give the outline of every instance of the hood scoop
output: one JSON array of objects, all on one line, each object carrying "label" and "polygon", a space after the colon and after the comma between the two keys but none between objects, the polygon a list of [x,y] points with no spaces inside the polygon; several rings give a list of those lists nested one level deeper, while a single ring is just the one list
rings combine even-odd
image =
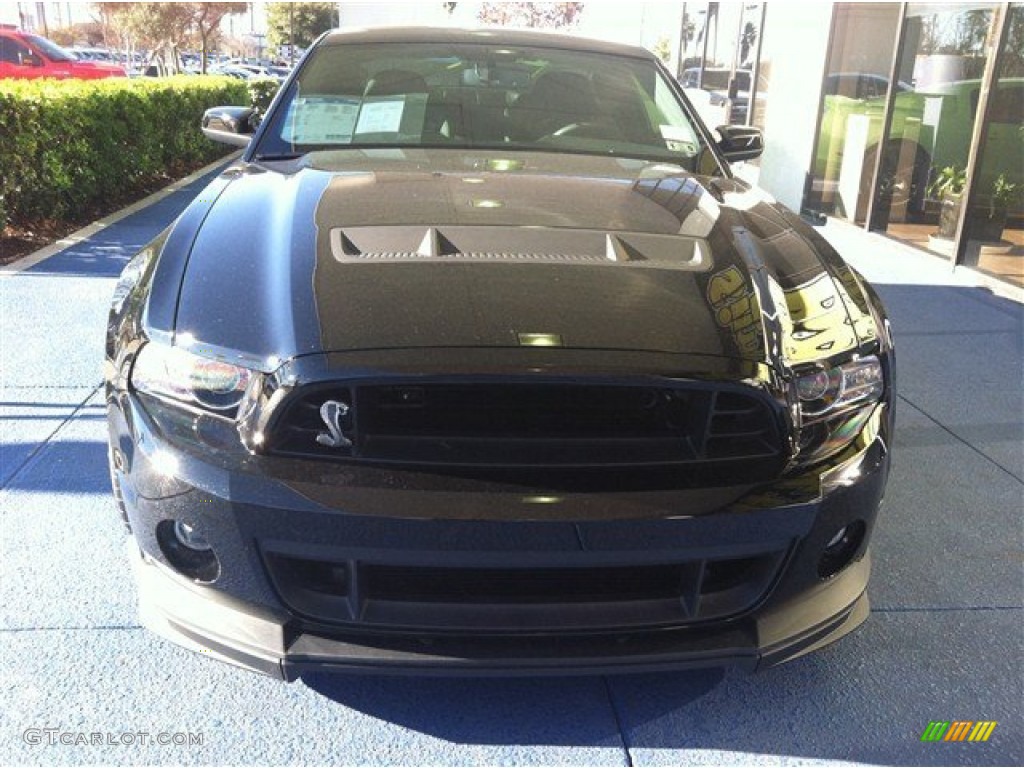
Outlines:
[{"label": "hood scoop", "polygon": [[606,232],[602,230],[536,227],[484,226],[372,226],[330,229],[330,244],[333,258],[340,263],[394,262],[503,262],[615,265],[701,272],[711,268],[710,250],[704,240],[692,237],[632,232]]}]

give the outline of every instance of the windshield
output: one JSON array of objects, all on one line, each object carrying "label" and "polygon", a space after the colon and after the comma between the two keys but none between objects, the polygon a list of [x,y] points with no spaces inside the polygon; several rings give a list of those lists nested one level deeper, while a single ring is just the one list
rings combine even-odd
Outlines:
[{"label": "windshield", "polygon": [[707,146],[679,100],[652,61],[624,56],[494,44],[386,44],[332,44],[315,49],[273,113],[254,155],[283,155],[346,147],[418,147],[491,148],[598,154],[671,162],[695,171]]},{"label": "windshield", "polygon": [[26,38],[51,61],[76,61],[75,57],[67,51],[54,43],[44,38],[34,35],[27,35]]}]

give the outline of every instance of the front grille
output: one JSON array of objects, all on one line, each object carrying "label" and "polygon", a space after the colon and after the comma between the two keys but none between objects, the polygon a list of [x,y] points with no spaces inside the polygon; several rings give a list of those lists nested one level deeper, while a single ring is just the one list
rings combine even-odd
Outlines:
[{"label": "front grille", "polygon": [[755,606],[768,591],[782,563],[784,550],[738,557],[628,566],[504,568],[401,565],[354,561],[335,562],[305,559],[271,552],[264,553],[267,568],[284,604],[301,617],[326,623],[412,629],[437,629],[510,632],[671,625],[720,619],[740,614]]},{"label": "front grille", "polygon": [[[286,403],[270,431],[269,451],[276,454],[356,461],[459,467],[565,468],[638,467],[747,461],[759,464],[757,474],[783,454],[775,412],[758,394],[730,388],[687,385],[643,386],[556,384],[399,383],[380,384],[320,385],[301,390]],[[320,408],[330,399],[344,404],[348,410],[338,424],[344,440],[331,442]]]},{"label": "front grille", "polygon": [[760,457],[773,455],[777,449],[776,434],[769,414],[761,402],[748,396],[731,392],[714,392],[708,428],[705,438],[704,455],[712,459],[740,457]]}]

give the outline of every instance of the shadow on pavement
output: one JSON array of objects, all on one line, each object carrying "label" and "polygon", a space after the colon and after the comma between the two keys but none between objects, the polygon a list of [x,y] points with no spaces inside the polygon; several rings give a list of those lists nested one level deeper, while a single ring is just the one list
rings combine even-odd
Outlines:
[{"label": "shadow on pavement", "polygon": [[[570,745],[592,744],[611,737],[618,741],[618,714],[608,711],[609,692],[602,677],[542,678],[426,678],[411,676],[375,676],[313,673],[301,677],[306,686],[339,704],[389,722],[456,743],[499,745],[523,744]],[[661,713],[697,702],[720,683],[726,673],[721,669],[708,669],[670,675],[672,695],[655,699],[654,710]]]},{"label": "shadow on pavement", "polygon": [[[110,494],[111,490],[107,464],[107,446],[105,442],[86,440],[58,440],[46,444],[31,460],[31,467],[21,468],[4,486],[4,490],[16,490],[43,493],[75,493]],[[8,446],[0,444],[1,455],[6,455]]]}]

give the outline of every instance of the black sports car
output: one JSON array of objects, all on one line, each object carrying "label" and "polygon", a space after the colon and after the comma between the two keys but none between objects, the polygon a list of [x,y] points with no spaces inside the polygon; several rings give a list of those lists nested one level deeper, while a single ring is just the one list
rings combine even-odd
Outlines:
[{"label": "black sports car", "polygon": [[246,667],[291,680],[308,669],[520,674],[621,671],[729,664],[763,669],[829,643],[857,626],[868,614],[869,541],[889,470],[894,357],[885,312],[871,288],[801,219],[731,174],[728,161],[757,156],[762,138],[751,128],[705,129],[659,61],[642,49],[537,33],[392,29],[329,33],[308,53],[259,122],[251,109],[224,107],[206,112],[206,135],[248,147],[121,275],[109,318],[106,369],[111,468],[115,497],[138,544],[136,572],[145,624],[175,641]]}]

